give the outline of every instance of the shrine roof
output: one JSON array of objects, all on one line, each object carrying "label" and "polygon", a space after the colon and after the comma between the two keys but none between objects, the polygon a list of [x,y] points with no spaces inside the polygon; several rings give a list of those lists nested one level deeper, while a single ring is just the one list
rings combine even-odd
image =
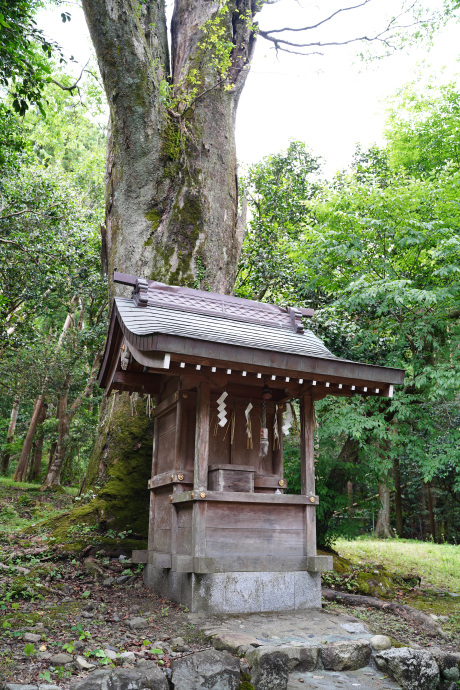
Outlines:
[{"label": "shrine roof", "polygon": [[213,314],[204,314],[160,306],[148,306],[140,308],[130,299],[115,298],[116,307],[124,325],[130,333],[140,336],[151,335],[157,333],[214,342],[267,350],[274,350],[285,353],[332,359],[337,359],[320,340],[309,329],[299,333],[275,324],[271,325],[234,319]]},{"label": "shrine roof", "polygon": [[115,370],[120,368],[120,350],[124,337],[136,362],[152,371],[158,368],[154,353],[165,355],[168,362],[174,360],[177,366],[185,360],[197,364],[204,362],[243,370],[258,366],[257,371],[266,373],[272,369],[289,376],[296,373],[300,379],[305,374],[326,381],[364,385],[376,382],[376,388],[404,382],[403,370],[355,362],[336,357],[315,334],[304,326],[302,319],[313,315],[313,310],[294,307],[282,307],[193,289],[166,285],[115,272],[114,281],[134,287],[131,298],[115,297],[106,348],[98,378],[102,387],[109,386]]}]

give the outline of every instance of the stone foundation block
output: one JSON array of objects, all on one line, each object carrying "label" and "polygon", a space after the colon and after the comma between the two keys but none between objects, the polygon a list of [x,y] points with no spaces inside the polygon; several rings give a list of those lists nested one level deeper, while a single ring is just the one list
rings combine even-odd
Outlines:
[{"label": "stone foundation block", "polygon": [[212,614],[251,613],[298,610],[321,608],[321,573],[311,573],[307,571],[283,572],[239,572],[199,574],[177,572],[171,569],[157,568],[152,564],[148,564],[144,571],[144,583],[166,598],[176,601],[186,606],[193,612]]}]

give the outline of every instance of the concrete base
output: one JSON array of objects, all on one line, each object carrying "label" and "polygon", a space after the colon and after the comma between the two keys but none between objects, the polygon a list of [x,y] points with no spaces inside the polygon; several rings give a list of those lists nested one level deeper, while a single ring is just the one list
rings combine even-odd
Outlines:
[{"label": "concrete base", "polygon": [[176,572],[170,569],[158,568],[149,563],[144,570],[144,584],[164,597],[185,605],[191,612],[215,614],[252,613],[282,611],[295,611],[316,608],[321,608],[321,574],[306,571],[284,572],[238,572],[201,574]]}]

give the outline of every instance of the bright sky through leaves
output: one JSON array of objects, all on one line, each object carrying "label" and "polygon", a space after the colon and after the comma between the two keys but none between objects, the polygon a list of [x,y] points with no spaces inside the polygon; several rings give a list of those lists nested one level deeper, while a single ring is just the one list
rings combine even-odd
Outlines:
[{"label": "bright sky through leaves", "polygon": [[[443,82],[451,79],[458,69],[457,26],[453,24],[439,34],[430,53],[422,46],[381,61],[365,64],[356,57],[360,49],[358,44],[326,49],[324,56],[304,57],[282,54],[277,58],[271,44],[259,38],[250,74],[239,105],[236,131],[238,158],[242,164],[254,163],[264,156],[285,148],[291,138],[302,140],[326,160],[326,170],[329,174],[348,165],[357,141],[365,147],[374,142],[381,143],[385,112],[384,99],[408,81],[432,74],[439,75],[444,70]],[[53,38],[61,43],[67,56],[73,55],[78,62],[84,64],[91,53],[91,45],[82,10],[74,3],[39,13],[38,24]],[[324,40],[341,40],[368,32],[370,28],[382,26],[391,9],[397,10],[401,0],[375,0],[365,8],[341,15],[336,21],[325,28],[320,38]],[[318,3],[317,10],[306,9],[307,2],[293,0],[281,0],[275,4],[265,6],[258,19],[262,29],[300,25],[323,16],[323,8],[339,6],[344,3]],[[59,15],[65,8],[72,14],[72,20],[63,24]],[[436,0],[431,1],[432,8],[441,3]]]}]

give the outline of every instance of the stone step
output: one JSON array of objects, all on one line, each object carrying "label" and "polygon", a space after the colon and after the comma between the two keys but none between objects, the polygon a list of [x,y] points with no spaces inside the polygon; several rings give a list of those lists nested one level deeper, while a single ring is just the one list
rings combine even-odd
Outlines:
[{"label": "stone step", "polygon": [[311,672],[294,672],[289,675],[287,690],[317,689],[318,690],[354,690],[359,687],[362,690],[397,690],[402,687],[384,676],[384,674],[369,666],[357,670],[345,672],[336,672],[315,670]]}]

